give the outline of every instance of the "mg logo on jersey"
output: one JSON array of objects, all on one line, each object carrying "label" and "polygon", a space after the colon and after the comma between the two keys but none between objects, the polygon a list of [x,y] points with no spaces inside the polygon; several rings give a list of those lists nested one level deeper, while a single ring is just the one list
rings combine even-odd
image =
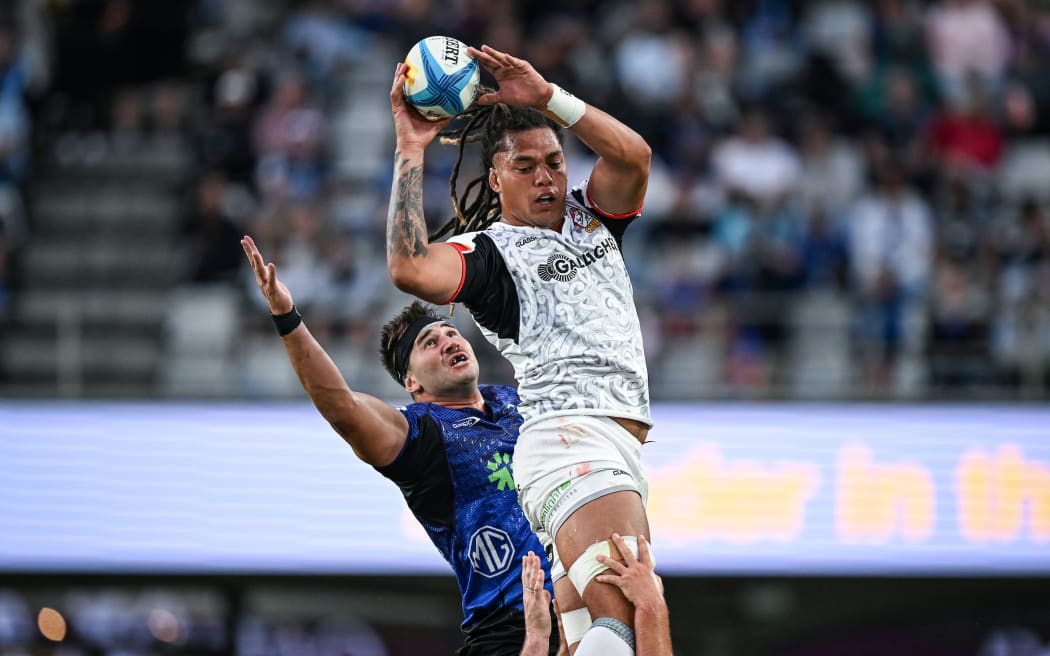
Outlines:
[{"label": "mg logo on jersey", "polygon": [[509,569],[514,557],[514,547],[509,535],[501,529],[490,526],[484,526],[476,531],[471,538],[469,550],[469,554],[474,570],[486,577],[491,578],[504,573]]}]

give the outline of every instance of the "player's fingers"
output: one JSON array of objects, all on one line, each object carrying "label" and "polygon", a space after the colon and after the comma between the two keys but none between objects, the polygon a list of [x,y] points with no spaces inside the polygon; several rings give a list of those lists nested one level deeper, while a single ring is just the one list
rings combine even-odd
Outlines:
[{"label": "player's fingers", "polygon": [[527,68],[529,64],[526,60],[518,58],[508,54],[506,57],[506,65],[514,67],[514,68],[523,69]]},{"label": "player's fingers", "polygon": [[615,545],[628,566],[634,565],[637,561],[637,560],[633,552],[626,544],[622,536],[617,533],[612,533],[612,540]]},{"label": "player's fingers", "polygon": [[526,566],[525,574],[524,578],[527,586],[531,588],[534,587],[536,577],[534,569],[530,561]]},{"label": "player's fingers", "polygon": [[242,249],[243,249],[250,262],[254,266],[255,255],[258,253],[256,246],[249,236],[245,235],[241,240]]},{"label": "player's fingers", "polygon": [[618,586],[616,587],[621,587],[621,577],[608,574],[601,574],[596,576],[594,580],[599,581],[597,582]]},{"label": "player's fingers", "polygon": [[257,274],[263,268],[265,264],[260,252],[256,249],[253,248],[251,254],[251,260],[253,268]]},{"label": "player's fingers", "polygon": [[500,93],[497,91],[483,94],[477,98],[476,102],[480,105],[492,105],[500,102]]},{"label": "player's fingers", "polygon": [[543,574],[542,570],[539,566],[539,558],[531,550],[527,555],[523,557],[523,578],[526,589],[533,590],[543,589]]},{"label": "player's fingers", "polygon": [[404,84],[406,79],[408,64],[404,62],[398,62],[395,68],[395,72],[390,94],[392,104],[400,101],[404,94]]},{"label": "player's fingers", "polygon": [[483,49],[487,46],[484,46],[480,49],[472,46],[468,46],[467,51],[468,56],[472,57],[480,61],[484,64],[486,61],[491,60],[491,56]]},{"label": "player's fingers", "polygon": [[254,266],[252,249],[248,242],[246,237],[241,239],[242,248],[245,254],[248,259],[250,264],[252,264],[254,270]]},{"label": "player's fingers", "polygon": [[509,54],[494,48],[486,44],[482,46],[482,51],[489,56],[502,64],[506,64],[510,56]]},{"label": "player's fingers", "polygon": [[476,59],[485,69],[494,74],[501,67],[501,63],[486,50],[487,46],[483,46],[482,51],[468,46],[468,54]]},{"label": "player's fingers", "polygon": [[526,556],[530,565],[530,567],[535,568],[539,565],[539,557],[534,552],[530,551]]},{"label": "player's fingers", "polygon": [[639,552],[638,561],[651,567],[652,565],[652,561],[650,545],[644,536],[640,535],[638,537],[638,550]]},{"label": "player's fingers", "polygon": [[623,574],[626,570],[625,566],[611,557],[601,554],[597,554],[596,559],[603,565],[604,565],[618,574]]}]

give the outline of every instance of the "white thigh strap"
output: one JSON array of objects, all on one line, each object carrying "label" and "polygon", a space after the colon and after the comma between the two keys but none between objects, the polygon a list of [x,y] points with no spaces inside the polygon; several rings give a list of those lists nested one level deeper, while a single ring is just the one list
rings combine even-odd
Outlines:
[{"label": "white thigh strap", "polygon": [[585,607],[576,610],[564,612],[560,615],[566,645],[570,646],[580,641],[590,627],[592,621],[588,609]]},{"label": "white thigh strap", "polygon": [[[603,554],[609,558],[612,545],[611,540],[605,540],[593,544],[584,551],[568,570],[568,576],[582,599],[585,588],[593,578],[609,568],[597,560],[596,555]],[[637,536],[623,536],[624,542],[637,558],[638,555]]]}]

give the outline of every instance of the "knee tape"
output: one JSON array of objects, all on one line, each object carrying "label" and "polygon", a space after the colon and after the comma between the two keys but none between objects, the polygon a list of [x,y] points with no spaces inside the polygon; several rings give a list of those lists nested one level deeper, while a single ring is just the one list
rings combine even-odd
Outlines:
[{"label": "knee tape", "polygon": [[576,610],[564,612],[560,616],[566,645],[572,645],[580,641],[591,625],[591,618],[587,608],[585,607]]},{"label": "knee tape", "polygon": [[[587,585],[599,574],[609,568],[597,560],[596,555],[601,554],[610,557],[613,546],[610,540],[605,540],[591,545],[579,557],[568,570],[568,576],[581,598]],[[637,558],[638,555],[637,536],[623,536],[624,542]]]}]

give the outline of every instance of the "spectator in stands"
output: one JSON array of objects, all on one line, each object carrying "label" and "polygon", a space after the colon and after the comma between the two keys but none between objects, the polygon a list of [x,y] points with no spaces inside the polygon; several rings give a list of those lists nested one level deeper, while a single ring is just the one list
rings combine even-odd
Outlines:
[{"label": "spectator in stands", "polygon": [[927,19],[927,46],[943,95],[950,100],[966,92],[967,78],[975,77],[985,93],[993,93],[998,90],[1010,59],[1010,37],[1005,24],[990,0],[941,0],[929,8]]},{"label": "spectator in stands", "polygon": [[802,121],[800,140],[800,171],[798,191],[803,211],[810,215],[818,208],[835,216],[839,215],[858,195],[864,183],[864,162],[854,143],[833,132],[828,118],[815,113]]},{"label": "spectator in stands", "polygon": [[769,118],[765,111],[757,107],[751,109],[743,116],[737,133],[716,146],[712,156],[715,176],[725,191],[739,193],[761,207],[776,204],[797,188],[800,172],[798,157],[793,147],[773,134]]},{"label": "spectator in stands", "polygon": [[989,99],[976,78],[971,77],[968,82],[960,83],[960,88],[948,99],[949,103],[930,125],[925,138],[935,162],[944,173],[960,170],[992,173],[1001,160],[1004,146],[1002,130],[990,117]]},{"label": "spectator in stands", "polygon": [[203,177],[196,187],[192,206],[182,226],[182,230],[190,249],[188,279],[194,283],[209,283],[232,282],[242,269],[243,254],[238,246],[242,231],[230,215],[226,207],[228,186],[225,176],[218,172],[210,172]]},{"label": "spectator in stands", "polygon": [[857,302],[856,319],[858,343],[868,384],[877,390],[885,389],[891,382],[898,356],[904,348],[914,346],[916,324],[921,319],[931,265],[932,251],[931,217],[928,205],[906,182],[899,163],[890,161],[882,164],[876,172],[876,189],[861,198],[847,215],[848,244],[851,257],[853,287]]},{"label": "spectator in stands", "polygon": [[245,53],[236,48],[223,58],[220,68],[205,96],[210,100],[206,118],[198,132],[198,157],[205,166],[223,171],[230,181],[248,186],[253,185],[256,160],[252,137],[252,125],[261,85],[258,73],[247,61]]},{"label": "spectator in stands", "polygon": [[327,123],[323,111],[310,99],[309,90],[303,77],[298,72],[284,72],[279,75],[273,95],[263,108],[255,124],[254,141],[258,161],[256,173],[256,185],[264,197],[272,201],[285,199],[289,200],[308,201],[319,197],[326,186],[328,173],[325,146]]},{"label": "spectator in stands", "polygon": [[1004,376],[1004,384],[1045,390],[1049,382],[1044,379],[1050,368],[1050,256],[1050,220],[1044,207],[1035,198],[1027,198],[1021,204],[1015,216],[1008,215],[997,236],[996,245],[999,274],[996,284],[999,294],[998,310],[994,316],[993,351]]}]

